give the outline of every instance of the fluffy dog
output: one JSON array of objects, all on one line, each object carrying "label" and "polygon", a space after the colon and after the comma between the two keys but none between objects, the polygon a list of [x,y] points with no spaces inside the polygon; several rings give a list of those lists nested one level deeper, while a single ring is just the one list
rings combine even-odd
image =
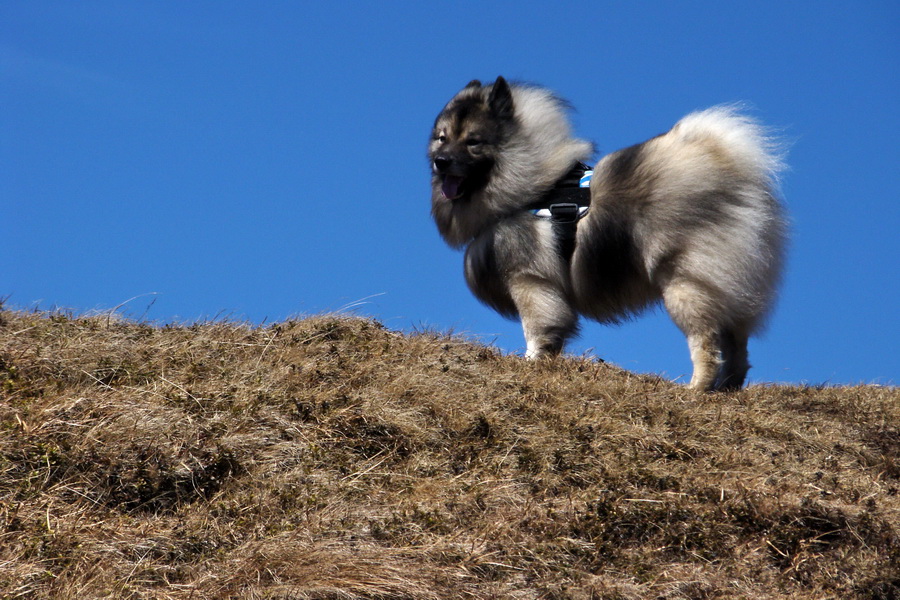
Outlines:
[{"label": "fluffy dog", "polygon": [[690,386],[702,390],[732,390],[742,387],[748,370],[747,338],[761,328],[774,300],[782,266],[787,227],[776,191],[781,162],[776,145],[759,125],[733,107],[716,107],[687,115],[665,134],[603,157],[592,170],[583,163],[593,154],[593,144],[573,137],[565,103],[547,89],[510,83],[500,77],[491,85],[473,81],[452,98],[435,120],[429,147],[432,175],[432,215],[443,239],[452,247],[465,247],[465,278],[476,297],[505,316],[521,318],[529,359],[560,353],[567,339],[577,332],[579,314],[604,323],[616,323],[660,301],[686,336],[694,368]]}]

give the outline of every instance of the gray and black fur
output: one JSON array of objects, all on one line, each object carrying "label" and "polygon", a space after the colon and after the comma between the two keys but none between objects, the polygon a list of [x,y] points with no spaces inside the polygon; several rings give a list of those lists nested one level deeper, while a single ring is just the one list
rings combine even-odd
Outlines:
[{"label": "gray and black fur", "polygon": [[505,316],[521,318],[530,359],[559,353],[578,327],[578,315],[612,324],[660,301],[688,339],[694,371],[690,386],[704,390],[741,388],[748,370],[747,339],[761,328],[773,302],[780,273],[787,229],[776,193],[777,175],[782,166],[774,145],[760,126],[731,107],[717,107],[686,116],[665,134],[606,156],[596,165],[591,183],[591,209],[578,223],[573,256],[560,251],[553,223],[527,210],[578,162],[587,160],[593,152],[592,144],[572,136],[565,103],[544,88],[508,84],[501,76],[490,86],[472,81],[449,102],[436,119],[429,148],[432,171],[432,214],[442,236],[453,247],[465,247],[465,277],[475,296]]}]

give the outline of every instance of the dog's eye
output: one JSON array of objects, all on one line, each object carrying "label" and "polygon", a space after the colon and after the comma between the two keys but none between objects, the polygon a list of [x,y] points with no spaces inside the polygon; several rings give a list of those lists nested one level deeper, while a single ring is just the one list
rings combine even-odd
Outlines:
[{"label": "dog's eye", "polygon": [[466,142],[467,146],[472,147],[476,147],[482,145],[482,140],[478,138],[470,138],[466,140]]},{"label": "dog's eye", "polygon": [[442,132],[441,134],[437,134],[434,139],[435,139],[440,142],[443,143],[447,141],[447,137]]}]

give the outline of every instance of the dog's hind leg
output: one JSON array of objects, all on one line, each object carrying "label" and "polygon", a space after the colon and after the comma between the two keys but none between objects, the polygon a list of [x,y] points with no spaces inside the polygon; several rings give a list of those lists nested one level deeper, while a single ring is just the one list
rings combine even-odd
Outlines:
[{"label": "dog's hind leg", "polygon": [[707,392],[715,389],[722,363],[721,356],[721,341],[716,320],[715,296],[708,287],[699,281],[682,277],[670,279],[662,290],[665,307],[673,320],[686,336],[693,365],[693,374],[688,387]]},{"label": "dog's hind leg", "polygon": [[565,293],[550,282],[533,276],[516,278],[510,285],[510,292],[520,316],[527,345],[526,358],[533,359],[558,355],[562,350],[565,343],[577,330],[577,315],[566,298]]},{"label": "dog's hind leg", "polygon": [[711,391],[715,388],[721,365],[719,342],[719,336],[709,331],[701,333],[688,333],[687,337],[693,366],[693,373],[688,387],[703,391]]},{"label": "dog's hind leg", "polygon": [[747,348],[748,337],[743,328],[724,328],[720,335],[722,350],[723,366],[717,389],[723,391],[735,391],[740,389],[743,385],[750,367]]}]

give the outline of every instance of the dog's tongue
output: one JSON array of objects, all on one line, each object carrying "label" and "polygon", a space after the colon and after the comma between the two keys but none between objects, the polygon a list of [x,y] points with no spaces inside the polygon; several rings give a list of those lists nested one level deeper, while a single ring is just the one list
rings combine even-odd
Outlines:
[{"label": "dog's tongue", "polygon": [[450,175],[446,175],[443,180],[442,187],[442,192],[445,198],[452,200],[458,197],[460,185],[462,182],[462,178],[457,176]]}]

